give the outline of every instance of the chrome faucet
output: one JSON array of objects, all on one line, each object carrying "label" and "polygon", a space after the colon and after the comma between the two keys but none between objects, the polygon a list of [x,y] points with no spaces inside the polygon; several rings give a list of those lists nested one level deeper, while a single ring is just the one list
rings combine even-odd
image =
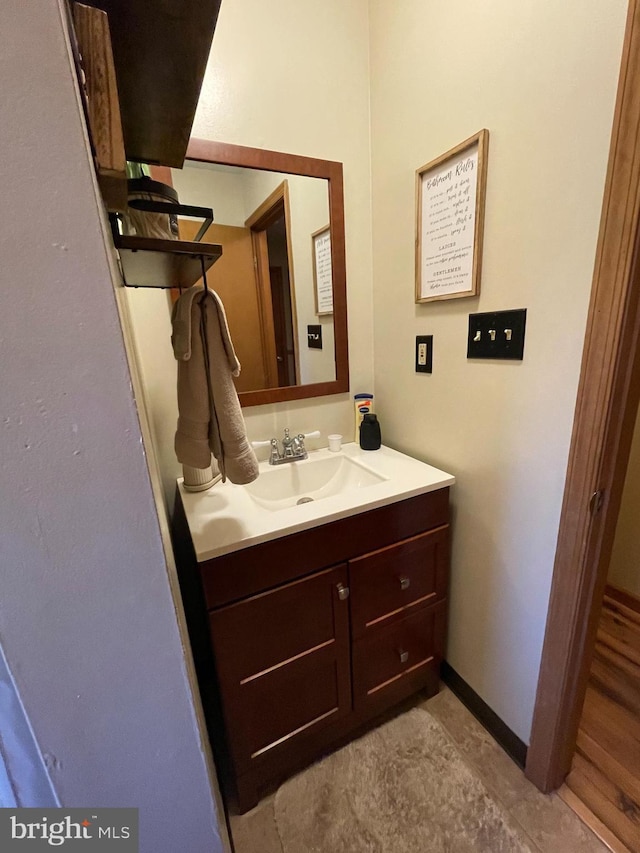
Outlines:
[{"label": "chrome faucet", "polygon": [[289,429],[285,429],[282,441],[282,452],[279,451],[278,445],[278,441],[275,437],[270,440],[271,449],[269,463],[271,465],[278,465],[290,462],[302,460],[309,458],[304,443],[305,435],[301,433],[292,437],[290,433]]}]

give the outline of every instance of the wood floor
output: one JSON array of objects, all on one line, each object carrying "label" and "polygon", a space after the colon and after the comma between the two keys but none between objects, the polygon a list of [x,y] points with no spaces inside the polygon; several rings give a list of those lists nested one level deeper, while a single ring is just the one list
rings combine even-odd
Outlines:
[{"label": "wood floor", "polygon": [[581,720],[576,752],[566,784],[611,831],[634,853],[640,853],[640,600],[613,587],[607,587],[598,631],[596,649],[590,672],[589,683]]}]

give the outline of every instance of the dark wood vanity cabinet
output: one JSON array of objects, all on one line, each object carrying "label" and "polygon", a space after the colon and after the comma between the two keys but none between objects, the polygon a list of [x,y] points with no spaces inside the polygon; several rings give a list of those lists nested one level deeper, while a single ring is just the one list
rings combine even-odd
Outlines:
[{"label": "dark wood vanity cabinet", "polygon": [[448,492],[446,488],[199,563],[184,542],[189,533],[179,499],[174,522],[181,582],[210,733],[219,762],[225,764],[242,812],[252,807],[265,789],[348,738],[374,718],[421,688],[436,694],[445,637],[449,555]]}]

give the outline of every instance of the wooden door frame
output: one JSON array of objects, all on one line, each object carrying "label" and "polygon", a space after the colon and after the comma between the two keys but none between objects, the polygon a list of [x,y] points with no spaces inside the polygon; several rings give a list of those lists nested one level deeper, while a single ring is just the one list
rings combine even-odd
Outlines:
[{"label": "wooden door frame", "polygon": [[254,248],[256,280],[264,336],[263,347],[267,361],[270,366],[269,379],[273,387],[279,387],[274,339],[273,307],[270,288],[269,259],[266,235],[266,229],[277,217],[273,214],[280,206],[284,209],[289,285],[292,315],[292,331],[294,351],[294,362],[297,384],[300,377],[300,365],[297,310],[291,227],[291,212],[288,180],[284,179],[245,221],[245,226],[251,230]]},{"label": "wooden door frame", "polygon": [[613,542],[640,391],[640,0],[630,0],[629,4],[586,333],[543,651],[525,774],[544,792],[560,787],[571,766]]}]

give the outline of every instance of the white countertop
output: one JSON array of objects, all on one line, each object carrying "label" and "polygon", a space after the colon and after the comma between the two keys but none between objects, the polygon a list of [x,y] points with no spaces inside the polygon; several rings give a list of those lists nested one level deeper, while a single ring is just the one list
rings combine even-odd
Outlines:
[{"label": "white countertop", "polygon": [[[384,446],[376,451],[364,451],[356,443],[344,444],[340,452],[385,479],[378,483],[274,512],[258,505],[243,486],[220,482],[203,492],[189,492],[184,489],[182,478],[177,480],[197,559],[200,562],[228,553],[422,494],[453,485],[456,480],[452,475]],[[309,451],[309,460],[290,463],[287,465],[302,466],[322,457],[332,458],[340,455],[324,449]],[[259,465],[261,473],[271,468],[266,460]]]}]

